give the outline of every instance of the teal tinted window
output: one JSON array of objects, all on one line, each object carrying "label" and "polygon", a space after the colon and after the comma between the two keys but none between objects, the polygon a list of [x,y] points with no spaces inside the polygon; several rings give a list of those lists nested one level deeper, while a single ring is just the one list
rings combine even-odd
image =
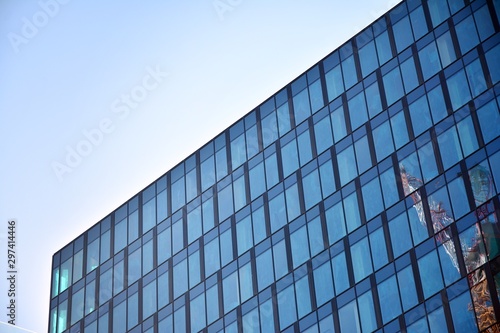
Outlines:
[{"label": "teal tinted window", "polygon": [[375,312],[372,294],[371,290],[370,290],[357,297],[358,306],[361,317],[361,327],[364,332],[369,332],[374,331],[377,327]]}]

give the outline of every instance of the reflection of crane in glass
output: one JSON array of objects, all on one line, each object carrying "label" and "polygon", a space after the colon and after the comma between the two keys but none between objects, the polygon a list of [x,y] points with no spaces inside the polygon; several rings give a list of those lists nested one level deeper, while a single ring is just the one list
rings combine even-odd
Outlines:
[{"label": "reflection of crane in glass", "polygon": [[[489,212],[487,206],[483,205],[477,212],[477,217],[484,224],[482,233],[478,222],[472,230],[473,232],[469,241],[462,241],[462,250],[467,272],[471,272],[486,262],[482,235],[483,233],[492,259],[492,248],[498,255],[498,248],[495,241],[489,241],[499,233],[495,232],[497,226],[488,221]],[[496,320],[489,290],[483,269],[479,269],[469,275],[469,282],[471,286],[471,292],[474,305],[470,304],[469,310],[475,309],[479,329],[491,333],[500,332],[500,326],[496,324]],[[428,200],[432,226],[436,234],[435,238],[442,244],[454,267],[460,271],[457,259],[455,246],[451,236],[451,230],[442,230],[454,221],[447,213],[441,202],[437,202],[430,196]],[[479,165],[470,171],[469,175],[476,204],[478,206],[490,199],[493,192],[493,183],[491,175],[487,169]],[[423,185],[423,181],[406,172],[405,167],[400,163],[400,172],[404,193],[412,198],[422,227],[428,228],[426,221],[420,194],[417,190]]]}]

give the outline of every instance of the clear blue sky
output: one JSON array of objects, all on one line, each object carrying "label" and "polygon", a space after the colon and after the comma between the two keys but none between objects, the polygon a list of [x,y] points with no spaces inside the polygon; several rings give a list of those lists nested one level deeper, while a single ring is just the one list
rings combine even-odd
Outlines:
[{"label": "clear blue sky", "polygon": [[[17,218],[18,296],[17,325],[38,332],[46,332],[48,319],[51,259],[54,253],[296,77],[399,2],[392,0],[361,0],[351,1],[329,0],[254,0],[138,1],[0,0],[0,151],[2,158],[0,169],[0,241],[5,242],[8,218]],[[8,304],[6,280],[2,277],[0,281],[0,309]],[[6,258],[4,254],[0,259],[0,277],[6,273]],[[6,243],[0,243],[0,253],[5,253]],[[0,321],[7,321],[4,311],[0,311]]]}]

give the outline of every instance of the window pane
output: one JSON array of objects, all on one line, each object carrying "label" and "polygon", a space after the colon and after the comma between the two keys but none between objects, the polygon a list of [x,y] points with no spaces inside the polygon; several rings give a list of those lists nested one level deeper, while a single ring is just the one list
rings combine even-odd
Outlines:
[{"label": "window pane", "polygon": [[389,221],[389,228],[394,258],[398,257],[407,251],[412,247],[411,234],[409,229],[407,216],[404,212],[396,217]]},{"label": "window pane", "polygon": [[473,97],[477,97],[480,94],[487,89],[487,85],[484,76],[482,68],[479,59],[477,59],[466,66],[466,72],[470,88],[472,92]]},{"label": "window pane", "polygon": [[434,0],[429,0],[428,3],[428,7],[431,14],[432,23],[434,27],[435,27],[448,18],[450,14],[449,11],[446,1]]},{"label": "window pane", "polygon": [[325,211],[325,216],[327,227],[328,232],[329,244],[331,245],[346,235],[346,229],[344,219],[344,215],[343,211],[342,202],[340,202]]},{"label": "window pane", "polygon": [[441,154],[444,169],[447,169],[462,159],[462,154],[455,126],[454,126],[438,136],[438,142]]},{"label": "window pane", "polygon": [[388,35],[387,31],[384,31],[384,32],[375,38],[376,45],[377,47],[377,51],[380,64],[381,65],[388,61],[388,60],[392,58],[392,53]]},{"label": "window pane", "polygon": [[491,141],[500,135],[500,126],[497,125],[500,124],[500,113],[495,100],[492,100],[477,110],[477,113],[483,137],[485,144]]},{"label": "window pane", "polygon": [[333,138],[331,126],[330,122],[330,118],[327,116],[316,123],[314,126],[315,139],[317,152],[319,154],[328,148],[333,145]]},{"label": "window pane", "polygon": [[434,124],[438,123],[440,120],[444,119],[447,115],[447,108],[444,99],[441,86],[439,84],[438,86],[429,91],[428,91],[427,95]]},{"label": "window pane", "polygon": [[295,116],[295,121],[296,125],[300,124],[300,123],[311,115],[311,110],[309,102],[309,96],[308,89],[306,88],[299,93],[293,97],[293,104]]},{"label": "window pane", "polygon": [[415,284],[412,268],[412,266],[410,265],[399,271],[397,274],[402,305],[405,312],[417,304],[418,304],[418,299]]},{"label": "window pane", "polygon": [[237,270],[231,274],[225,278],[224,278],[222,282],[224,299],[223,300],[224,309],[224,313],[227,313],[239,305],[239,294],[238,277]]},{"label": "window pane", "polygon": [[342,106],[341,106],[333,111],[332,110],[331,117],[332,125],[335,142],[339,141],[347,135],[347,131],[346,127],[344,114],[344,110]]},{"label": "window pane", "polygon": [[378,82],[375,82],[365,89],[366,101],[368,106],[368,110],[370,118],[372,118],[376,115],[382,111],[382,106],[380,97],[380,93],[378,85]]},{"label": "window pane", "polygon": [[[496,84],[499,80],[500,82],[500,63],[498,60],[498,55],[500,52],[500,44],[498,44],[486,53],[485,55],[488,66],[491,79],[493,84]],[[500,8],[500,5],[496,7]]]},{"label": "window pane", "polygon": [[341,94],[344,90],[344,87],[342,77],[341,69],[340,65],[338,65],[327,73],[325,75],[325,79],[327,86],[328,100],[331,101]]},{"label": "window pane", "polygon": [[238,256],[246,252],[249,248],[253,246],[252,227],[251,218],[250,214],[236,224],[237,243],[238,251]]},{"label": "window pane", "polygon": [[295,287],[297,302],[297,307],[298,317],[300,318],[311,312],[311,304],[309,287],[308,274],[295,283]]},{"label": "window pane", "polygon": [[354,150],[352,145],[344,150],[337,154],[337,159],[339,171],[339,174],[341,182],[341,186],[345,185],[357,176],[357,171],[355,167],[356,163],[355,164]]},{"label": "window pane", "polygon": [[419,57],[423,75],[424,81],[431,77],[439,71],[441,70],[441,66],[437,49],[436,45],[433,40],[431,43],[419,51]]},{"label": "window pane", "polygon": [[419,85],[419,83],[416,71],[414,62],[413,57],[410,57],[410,58],[406,60],[400,65],[404,84],[404,87],[407,94],[409,92]]},{"label": "window pane", "polygon": [[462,21],[455,26],[460,47],[462,54],[466,53],[475,46],[479,43],[479,40],[474,22],[472,15],[470,15]]},{"label": "window pane", "polygon": [[454,61],[455,61],[456,57],[453,43],[449,32],[447,32],[436,39],[441,61],[441,63],[443,68],[446,67]]},{"label": "window pane", "polygon": [[326,302],[334,297],[333,280],[331,271],[330,262],[328,261],[320,266],[316,268],[313,272],[316,300],[317,305],[320,306]]},{"label": "window pane", "polygon": [[349,115],[350,115],[351,125],[352,130],[354,130],[366,122],[368,118],[365,100],[364,92],[361,92],[355,96],[348,101]]},{"label": "window pane", "polygon": [[450,301],[450,311],[452,315],[455,332],[460,333],[475,332],[477,331],[477,327],[473,312],[474,311],[470,311],[471,298],[468,290],[459,296],[454,299]]},{"label": "window pane", "polygon": [[378,284],[378,288],[379,299],[382,317],[383,323],[386,323],[393,319],[401,313],[401,308],[396,277],[393,275],[384,281]]},{"label": "window pane", "polygon": [[347,271],[347,266],[344,252],[342,252],[331,259],[334,280],[336,295],[341,293],[348,288],[350,284]]},{"label": "window pane", "polygon": [[320,189],[320,182],[318,172],[319,171],[315,170],[303,177],[302,184],[303,184],[304,198],[306,211],[307,210],[312,207],[319,202],[322,198],[321,193],[318,189]]},{"label": "window pane", "polygon": [[397,188],[395,176],[393,168],[387,170],[380,175],[380,179],[382,186],[382,190],[386,209],[399,200],[399,194]]},{"label": "window pane", "polygon": [[290,239],[292,254],[293,264],[293,268],[296,268],[309,259],[309,251],[306,226],[304,225],[290,235]]},{"label": "window pane", "polygon": [[428,31],[424,13],[422,6],[418,6],[414,11],[410,13],[410,17],[415,39],[416,40],[425,35]]},{"label": "window pane", "polygon": [[285,178],[295,171],[299,167],[296,140],[294,139],[282,147],[282,161],[283,173]]},{"label": "window pane", "polygon": [[418,264],[424,297],[428,298],[443,288],[443,285],[440,266],[437,255],[436,250],[433,250],[419,259],[418,260]]},{"label": "window pane", "polygon": [[402,111],[391,117],[391,123],[396,149],[398,149],[408,142],[409,139],[408,134],[408,130],[407,130],[405,117],[403,111]]},{"label": "window pane", "polygon": [[378,63],[375,50],[375,45],[374,41],[370,41],[369,43],[364,46],[359,50],[359,54],[362,74],[364,78],[365,77],[374,70],[378,67]]},{"label": "window pane", "polygon": [[427,101],[426,95],[424,95],[409,105],[409,110],[412,122],[413,129],[415,137],[419,136],[419,135],[432,126],[432,122],[429,107]]},{"label": "window pane", "polygon": [[274,198],[269,201],[270,223],[271,229],[271,233],[273,233],[279,229],[287,223],[286,213],[285,209],[286,207],[283,192]]},{"label": "window pane", "polygon": [[331,159],[329,160],[323,164],[319,167],[321,184],[321,188],[323,196],[323,198],[326,198],[336,190],[335,179],[333,168]]},{"label": "window pane", "polygon": [[[363,136],[363,137],[354,143],[355,148],[358,171],[360,174],[367,170],[372,166],[370,150],[369,148],[367,136]],[[353,167],[351,164],[351,168]]]},{"label": "window pane", "polygon": [[351,250],[352,264],[354,273],[355,283],[360,281],[372,273],[372,265],[371,261],[370,250],[367,237],[366,237],[351,246]]},{"label": "window pane", "polygon": [[268,286],[274,281],[274,277],[273,264],[271,249],[268,249],[256,258],[257,282],[259,291],[261,291]]},{"label": "window pane", "polygon": [[368,221],[380,213],[384,208],[380,186],[378,176],[362,187],[363,203],[364,201],[366,221]]},{"label": "window pane", "polygon": [[341,332],[361,332],[360,327],[357,307],[355,299],[349,303],[338,310]]},{"label": "window pane", "polygon": [[386,95],[387,103],[389,106],[402,97],[404,93],[403,88],[403,83],[401,79],[401,75],[398,66],[383,76],[383,81]]},{"label": "window pane", "polygon": [[405,17],[393,25],[393,30],[396,46],[398,53],[403,50],[413,42],[413,37],[409,19],[407,15]]},{"label": "window pane", "polygon": [[356,191],[344,199],[344,203],[345,217],[346,218],[348,233],[354,230],[361,225],[361,218],[360,220],[358,201]]},{"label": "window pane", "polygon": [[282,330],[284,329],[297,320],[295,301],[294,290],[294,285],[292,285],[278,293],[277,299],[278,303],[278,308],[280,329]]},{"label": "window pane", "polygon": [[354,58],[355,57],[351,56],[341,62],[344,79],[344,81],[346,89],[347,89],[354,85],[357,81],[357,77],[355,65]]},{"label": "window pane", "polygon": [[386,247],[386,242],[383,228],[378,228],[378,229],[370,233],[369,237],[370,241],[370,244],[372,255],[374,270],[377,270],[385,265],[388,261],[388,257]]},{"label": "window pane", "polygon": [[231,157],[232,169],[234,170],[246,161],[246,145],[245,136],[243,133],[232,141],[231,142]]},{"label": "window pane", "polygon": [[371,289],[365,293],[357,297],[359,311],[361,315],[361,325],[363,332],[371,332],[375,330],[377,326],[373,301]]}]

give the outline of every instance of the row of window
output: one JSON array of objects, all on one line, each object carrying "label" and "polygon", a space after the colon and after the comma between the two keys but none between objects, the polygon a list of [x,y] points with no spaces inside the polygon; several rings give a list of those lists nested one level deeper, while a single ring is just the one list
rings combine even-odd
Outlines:
[{"label": "row of window", "polygon": [[[174,266],[174,283],[170,284],[169,265],[163,265],[115,296],[112,302],[101,305],[99,313],[99,331],[122,332],[132,329],[145,319],[162,309],[170,313],[163,325],[185,331],[188,324],[192,332],[196,332],[215,322],[224,314],[228,315],[241,304],[245,303],[242,323],[244,332],[255,332],[261,324],[264,331],[275,331],[275,326],[283,330],[336,297],[339,325],[344,331],[372,331],[406,312],[408,328],[417,330],[427,325],[425,314],[418,316],[416,306],[423,310],[423,301],[427,300],[429,326],[446,327],[442,311],[434,312],[437,307],[431,304],[440,299],[436,294],[444,288],[461,289],[460,294],[449,298],[451,314],[461,316],[453,319],[457,330],[467,332],[487,324],[480,320],[476,323],[470,307],[471,299],[465,280],[459,281],[459,288],[455,283],[467,273],[477,317],[483,315],[485,303],[492,304],[492,299],[485,300],[483,294],[488,288],[483,265],[498,255],[500,230],[493,203],[489,202],[476,214],[472,213],[401,256],[391,264],[387,264],[387,252],[381,250],[385,245],[383,227],[370,222],[367,229],[374,229],[368,235],[357,232],[344,241],[319,254],[307,265],[302,265],[291,274],[284,270],[285,277],[273,285],[273,266],[278,271],[283,262],[287,262],[286,251],[279,250],[281,240],[267,250],[255,249],[255,267],[247,254],[224,269],[219,276],[213,276],[173,303],[176,310],[172,313],[169,296],[187,276],[183,276],[176,285],[176,270],[178,266]],[[95,278],[84,287],[73,289],[72,301],[65,300],[51,311],[51,332],[64,332],[69,320],[72,325],[79,321],[84,313],[93,312],[93,316],[86,316],[84,332],[97,332],[98,323],[95,310],[96,290]],[[402,236],[410,234],[405,210],[387,223],[391,235],[398,237],[393,246],[404,246]],[[311,243],[316,238],[300,239],[304,226],[290,233],[290,244],[294,265],[301,265],[293,247]],[[115,276],[114,281],[103,282],[105,273],[100,274],[99,299],[117,288],[116,284],[124,285]],[[364,279],[373,272],[372,264],[382,266],[370,279]],[[306,233],[314,228],[314,220],[306,224]],[[173,325],[171,317],[183,312]],[[407,212],[420,210],[417,203]],[[186,308],[195,315],[185,317]],[[460,301],[453,302],[452,298],[461,296]],[[354,277],[356,288],[350,289]],[[190,267],[181,268],[185,275]],[[458,233],[458,244],[452,237]],[[108,319],[107,312],[112,313],[112,321]],[[252,297],[258,289],[259,297]],[[266,317],[259,320],[259,312]],[[350,257],[352,265],[346,264]],[[113,265],[115,271],[120,263]],[[272,319],[277,312],[277,321]],[[272,311],[273,305],[278,311]],[[270,300],[272,294],[276,299]]]},{"label": "row of window", "polygon": [[[231,226],[221,226],[222,232],[213,239],[205,238],[204,246],[198,249],[198,242],[169,261],[152,274],[156,251],[159,265],[163,254],[162,232],[158,233],[155,251],[152,231],[142,238],[143,247],[129,247],[128,257],[123,251],[100,267],[98,275],[92,274],[72,287],[71,317],[62,317],[68,304],[67,295],[59,300],[59,321],[65,325],[68,319],[73,324],[115,296],[114,300],[129,286],[128,293],[139,288],[133,286],[143,273],[143,291],[151,302],[142,302],[144,319],[191,289],[191,295],[196,291],[212,295],[209,304],[218,304],[218,291],[223,292],[222,313],[228,313],[257,293],[261,292],[313,257],[313,273],[316,289],[316,304],[321,305],[386,265],[418,244],[417,252],[426,252],[422,260],[418,259],[423,294],[426,299],[461,276],[451,235],[458,232],[465,270],[468,274],[499,254],[497,239],[500,235],[497,218],[494,214],[481,216],[478,224],[475,213],[459,220],[455,233],[448,225],[470,211],[463,179],[459,168],[445,174],[426,186],[427,200],[422,203],[420,191],[414,192],[407,200],[390,208],[383,218],[378,217],[359,229],[361,224],[356,191],[339,201],[333,196],[325,201],[322,209],[316,207],[273,235],[271,239],[258,243],[253,253],[255,259],[250,261],[250,252],[244,252],[253,245],[251,235],[262,233],[262,226],[253,226],[265,219],[262,205],[236,222],[237,246],[233,246]],[[496,152],[488,160],[476,152],[468,164],[476,164],[468,170],[474,202],[479,206],[495,195],[493,177],[500,180],[500,152]],[[361,191],[364,202],[380,201],[381,193],[373,190],[371,181]],[[432,225],[438,247],[429,250],[429,241],[418,245],[428,238],[428,227]],[[325,249],[325,244],[333,244],[327,264],[318,254]],[[219,311],[213,308],[205,323],[209,323],[219,318]],[[232,262],[235,247],[244,255]],[[300,290],[309,297],[307,278]],[[311,311],[309,310],[291,317],[292,322]],[[222,283],[217,284],[221,277],[212,274],[222,268]],[[437,278],[436,274],[442,266],[443,280]],[[480,212],[493,212],[493,208],[485,206]],[[342,242],[338,242],[347,232],[354,231]],[[205,284],[199,284],[204,278],[210,277]],[[473,249],[476,257],[471,258],[469,254]],[[157,289],[161,291],[156,305]],[[492,175],[489,165],[496,171]],[[138,322],[132,321],[131,328]]]}]

